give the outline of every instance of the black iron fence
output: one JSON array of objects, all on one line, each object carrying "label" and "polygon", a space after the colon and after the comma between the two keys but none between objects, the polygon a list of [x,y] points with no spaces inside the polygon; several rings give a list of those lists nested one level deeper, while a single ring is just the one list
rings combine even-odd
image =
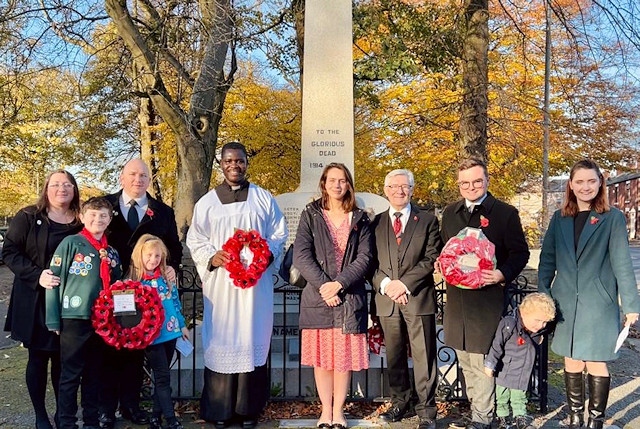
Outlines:
[{"label": "black iron fence", "polygon": [[[271,395],[274,400],[308,399],[317,397],[313,380],[313,369],[300,365],[300,333],[298,329],[298,315],[301,290],[285,283],[274,275],[274,323],[270,354],[268,360],[271,378]],[[202,347],[199,332],[199,322],[202,318],[202,296],[200,280],[194,267],[188,265],[180,271],[179,278],[183,309],[188,325],[192,327],[194,351],[188,358],[178,357],[173,366],[174,372],[172,379],[174,397],[178,399],[190,399],[199,398],[202,389],[203,373]],[[446,289],[443,283],[436,285],[438,310],[436,318],[438,324],[437,333],[439,380],[438,395],[441,401],[466,400],[464,381],[455,350],[444,343],[444,334],[441,324],[446,305]],[[349,400],[369,399],[382,399],[387,396],[388,390],[384,355],[370,354],[370,369],[353,373]],[[542,412],[547,410],[547,364],[548,358],[547,339],[538,349],[534,370],[528,387],[530,400],[538,404]],[[504,290],[507,298],[505,311],[517,307],[525,294],[536,291],[528,288],[526,278],[521,276]]]}]

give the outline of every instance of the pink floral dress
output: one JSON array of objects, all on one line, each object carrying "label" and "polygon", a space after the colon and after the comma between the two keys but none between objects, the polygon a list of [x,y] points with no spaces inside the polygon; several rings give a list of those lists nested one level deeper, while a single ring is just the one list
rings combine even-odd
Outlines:
[{"label": "pink floral dress", "polygon": [[[343,372],[350,371],[358,371],[369,368],[369,361],[366,334],[343,334],[341,328],[328,328],[326,329],[303,329],[301,341],[301,363],[305,365]],[[350,217],[348,217],[336,228],[328,218],[324,210],[323,217],[330,231],[333,242],[337,267],[341,267],[350,231]]]}]

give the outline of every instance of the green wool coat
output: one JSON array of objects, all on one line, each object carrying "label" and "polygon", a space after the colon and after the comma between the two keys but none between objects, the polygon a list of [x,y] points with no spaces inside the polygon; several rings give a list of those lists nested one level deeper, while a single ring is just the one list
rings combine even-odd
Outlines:
[{"label": "green wool coat", "polygon": [[591,211],[579,239],[577,249],[574,245],[574,217],[562,217],[560,211],[555,212],[543,241],[539,267],[538,287],[540,291],[551,295],[557,303],[557,325],[552,343],[552,350],[559,355],[585,361],[609,361],[618,357],[614,351],[616,339],[621,328],[620,301],[623,314],[640,312],[640,301],[629,251],[625,216],[616,208],[601,214]]}]

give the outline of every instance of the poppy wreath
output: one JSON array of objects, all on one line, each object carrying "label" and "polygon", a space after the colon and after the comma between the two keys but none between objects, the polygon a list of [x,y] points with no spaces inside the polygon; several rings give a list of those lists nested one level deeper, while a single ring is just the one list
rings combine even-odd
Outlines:
[{"label": "poppy wreath", "polygon": [[[229,254],[229,260],[224,266],[233,282],[235,286],[245,289],[255,286],[268,266],[271,254],[267,241],[263,238],[258,231],[252,230],[247,231],[238,229],[233,234],[221,248]],[[253,253],[252,262],[246,267],[241,259],[240,253],[246,247]]]},{"label": "poppy wreath", "polygon": [[[382,352],[382,347],[385,347],[384,333],[379,322],[378,321],[374,321],[367,331],[367,336],[369,351],[375,354],[380,355]],[[412,356],[411,352],[411,348],[409,338],[407,333],[403,333],[403,339],[407,347],[407,356],[410,357]]]},{"label": "poppy wreath", "polygon": [[[144,349],[154,341],[160,333],[164,320],[164,309],[159,295],[155,289],[133,280],[126,280],[113,283],[109,289],[103,289],[100,293],[94,304],[92,312],[92,324],[97,334],[101,336],[107,344],[118,349]],[[118,323],[114,314],[114,307],[113,292],[123,290],[133,290],[136,309],[141,312],[141,319],[137,326],[126,328]]]},{"label": "poppy wreath", "polygon": [[[446,282],[459,288],[464,289],[478,289],[484,286],[482,279],[482,270],[490,270],[495,269],[496,260],[495,257],[495,245],[478,229],[466,227],[448,241],[444,247],[438,259],[440,266],[440,270]],[[474,262],[474,266],[466,265],[470,262]]]},{"label": "poppy wreath", "polygon": [[368,344],[370,352],[375,354],[380,355],[381,349],[384,345],[384,335],[381,327],[378,322],[374,322],[371,327],[368,328],[367,334]]}]

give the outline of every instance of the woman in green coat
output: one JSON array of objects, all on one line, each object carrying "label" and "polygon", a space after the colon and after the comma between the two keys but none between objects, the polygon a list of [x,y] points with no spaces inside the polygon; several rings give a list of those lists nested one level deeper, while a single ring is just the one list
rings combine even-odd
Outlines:
[{"label": "woman in green coat", "polygon": [[558,321],[551,348],[554,352],[565,357],[565,379],[567,399],[569,407],[569,428],[583,427],[584,417],[585,383],[583,374],[586,368],[589,389],[588,428],[602,428],[608,396],[610,381],[607,362],[618,357],[614,352],[616,339],[620,330],[620,301],[625,318],[625,325],[634,324],[638,319],[640,301],[629,251],[625,216],[618,209],[609,207],[605,181],[597,164],[590,160],[583,160],[576,163],[571,170],[562,209],[555,212],[544,239],[540,258],[538,289],[553,296],[558,308]]}]

